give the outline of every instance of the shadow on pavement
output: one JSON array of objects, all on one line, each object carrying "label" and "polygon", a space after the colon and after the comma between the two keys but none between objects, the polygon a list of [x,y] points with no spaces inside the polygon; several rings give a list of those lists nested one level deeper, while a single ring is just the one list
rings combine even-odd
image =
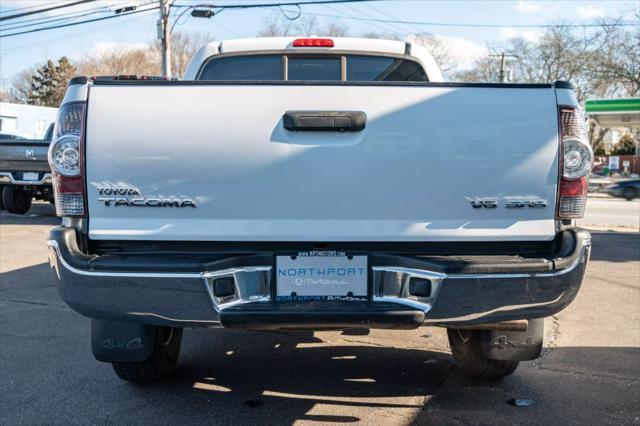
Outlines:
[{"label": "shadow on pavement", "polygon": [[591,231],[592,239],[592,247],[591,260],[613,262],[617,262],[640,261],[640,233],[629,233],[607,232]]},{"label": "shadow on pavement", "polygon": [[[640,416],[640,347],[560,347],[553,350],[541,359],[531,362],[522,363],[513,375],[496,382],[475,380],[462,376],[456,368],[443,386],[439,387],[414,420],[417,424],[636,424]],[[514,399],[531,400],[532,406],[518,407],[511,405]]]},{"label": "shadow on pavement", "polygon": [[[361,408],[395,409],[412,411],[422,407],[424,395],[444,381],[453,364],[449,354],[416,349],[353,345],[344,342],[330,346],[309,334],[247,332],[223,330],[195,330],[186,333],[184,357],[172,378],[166,383],[154,386],[154,391],[166,396],[178,392],[195,403],[206,403],[201,409],[219,411],[214,406],[219,405],[230,411],[237,411],[235,421],[241,423],[250,423],[252,419],[265,421],[270,418],[284,424],[290,424],[297,420],[310,420],[322,422],[350,422],[363,421]],[[328,406],[321,415],[312,411],[316,405]],[[140,388],[123,384],[121,389],[126,392]]]},{"label": "shadow on pavement", "polygon": [[[599,422],[628,422],[640,414],[636,397],[640,389],[639,348],[608,348],[578,347],[558,348],[539,363],[524,363],[515,374],[501,381],[474,380],[463,376],[454,366],[450,355],[426,350],[368,346],[324,346],[307,337],[268,333],[195,330],[189,333],[182,363],[168,382],[147,386],[136,386],[109,380],[107,386],[117,388],[124,398],[141,400],[150,404],[167,403],[169,411],[188,410],[189,420],[199,424],[214,415],[216,423],[258,424],[273,421],[283,424],[305,421],[346,423],[361,422],[384,424],[385,412],[403,413],[407,416],[390,417],[393,423],[444,424],[519,424],[533,422],[545,423],[570,419],[585,424],[592,423],[595,408]],[[508,401],[520,398],[532,399],[535,406],[524,408],[513,407]],[[379,416],[367,417],[375,411]],[[570,403],[579,398],[580,404]]]},{"label": "shadow on pavement", "polygon": [[19,215],[11,214],[4,210],[0,211],[0,224],[5,225],[56,225],[60,224],[61,219],[55,215],[55,207],[48,203],[34,203],[28,213],[24,215]]}]

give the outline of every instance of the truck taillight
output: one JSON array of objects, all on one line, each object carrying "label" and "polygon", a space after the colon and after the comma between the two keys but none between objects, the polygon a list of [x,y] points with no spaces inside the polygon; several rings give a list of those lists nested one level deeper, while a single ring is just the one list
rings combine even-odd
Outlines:
[{"label": "truck taillight", "polygon": [[587,138],[584,118],[581,111],[577,108],[561,107],[560,112],[561,168],[562,172],[559,183],[559,194],[556,218],[561,219],[568,219],[583,218],[585,210],[588,186],[588,177],[593,164],[593,153]]},{"label": "truck taillight", "polygon": [[58,216],[69,217],[84,217],[86,212],[85,203],[85,188],[83,172],[84,138],[84,126],[86,106],[86,102],[71,102],[64,105],[59,109],[55,124],[52,142],[49,148],[48,158],[52,173],[56,212]]}]

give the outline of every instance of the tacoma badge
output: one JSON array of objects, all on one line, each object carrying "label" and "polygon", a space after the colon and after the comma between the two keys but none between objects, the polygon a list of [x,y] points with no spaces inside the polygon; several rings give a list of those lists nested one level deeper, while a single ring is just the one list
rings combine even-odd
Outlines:
[{"label": "tacoma badge", "polygon": [[190,198],[175,196],[165,196],[159,195],[143,196],[138,188],[125,182],[121,182],[115,183],[107,181],[90,183],[97,189],[99,194],[98,201],[104,202],[105,206],[156,207],[196,207],[196,201]]}]

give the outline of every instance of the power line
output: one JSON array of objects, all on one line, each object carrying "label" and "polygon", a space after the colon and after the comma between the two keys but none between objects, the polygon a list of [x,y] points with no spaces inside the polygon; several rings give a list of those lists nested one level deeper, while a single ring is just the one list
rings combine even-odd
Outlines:
[{"label": "power line", "polygon": [[59,1],[55,0],[57,1],[52,1],[45,3],[40,3],[36,5],[28,6],[0,11],[0,14],[3,14],[15,12],[23,10],[27,10],[36,8],[40,7],[57,3],[58,4],[63,4],[66,2],[62,1],[63,2]]},{"label": "power line", "polygon": [[[101,12],[113,12],[113,8],[117,6],[121,6],[123,3],[111,3],[111,4],[91,9],[76,10],[43,17],[35,17],[26,19],[22,19],[16,22],[7,23],[0,28],[0,32],[26,27],[55,22],[63,21],[67,19],[77,18]],[[145,6],[151,3],[156,3],[156,0],[150,0],[144,3],[129,4],[137,8]]]},{"label": "power line", "polygon": [[[365,3],[364,5],[371,9],[372,9],[392,19],[398,20],[399,18],[386,12],[386,11],[380,9],[373,5],[369,3]],[[421,31],[420,29],[413,25],[407,25],[408,27],[413,29],[415,31]]]},{"label": "power line", "polygon": [[174,5],[171,7],[186,7],[190,8],[195,7],[213,7],[225,9],[235,9],[258,8],[280,7],[287,6],[297,6],[314,5],[329,4],[352,3],[380,1],[390,1],[388,0],[313,0],[309,1],[293,1],[283,2],[261,3],[237,4],[222,5],[218,4],[181,5]]},{"label": "power line", "polygon": [[143,16],[137,16],[128,19],[124,19],[121,21],[114,23],[108,23],[103,25],[99,25],[90,29],[85,30],[66,35],[49,38],[45,40],[5,49],[6,50],[0,50],[0,54],[5,56],[26,50],[28,50],[53,41],[66,39],[76,37],[83,34],[100,29],[106,28],[110,28],[114,26],[119,26],[145,17]]},{"label": "power line", "polygon": [[[328,8],[326,9],[332,10],[338,13],[341,13],[340,10],[330,5],[323,5],[323,7]],[[388,31],[388,28],[379,24],[374,24],[375,26],[383,31]],[[357,17],[350,14],[345,14],[351,19],[358,19]],[[311,14],[307,12],[303,12],[306,13],[304,14],[311,15]]]},{"label": "power line", "polygon": [[[361,17],[304,12],[309,15],[330,17],[340,19],[350,19],[373,22],[384,24],[396,24],[429,26],[452,27],[497,28],[509,27],[516,28],[577,28],[600,27],[624,27],[638,25],[634,23],[627,22],[588,24],[558,24],[524,25],[487,24],[431,22],[393,19],[385,19],[361,16]],[[294,1],[284,2],[221,5],[205,4],[189,6],[185,5],[174,5],[171,7],[207,7],[223,9],[238,9],[314,5],[320,5],[353,3],[379,1],[387,0],[314,0],[312,1]],[[154,10],[160,8],[156,6],[142,10],[141,9],[126,13],[119,14],[81,21],[45,27],[24,31],[1,35],[0,38],[3,38],[83,24]],[[81,0],[76,2],[25,13],[31,14],[94,1],[96,0]],[[25,14],[18,14],[5,17],[0,17],[0,21],[15,18]]]},{"label": "power line", "polygon": [[96,0],[81,0],[71,3],[66,3],[61,5],[53,6],[46,8],[25,12],[20,13],[3,17],[0,17],[0,21],[2,21],[19,18],[21,17],[53,10],[70,7],[77,5],[92,2]]},{"label": "power line", "polygon": [[106,16],[82,21],[69,23],[46,27],[29,30],[13,33],[8,34],[0,35],[0,38],[3,38],[32,33],[42,31],[61,28],[88,23],[100,21],[108,19],[119,18],[119,17],[131,15],[159,9],[159,6],[149,8],[145,9],[140,9],[133,11],[125,13]]},{"label": "power line", "polygon": [[[259,8],[271,7],[313,5],[316,4],[329,4],[352,3],[371,1],[386,1],[384,0],[314,0],[312,1],[295,1],[272,3],[264,3],[236,4],[220,6],[211,4],[189,5],[174,5],[171,7],[185,7],[189,8],[200,7],[216,7],[222,9],[236,9]],[[142,10],[138,10],[130,12],[87,20],[45,27],[2,35],[0,37],[3,38],[60,28],[77,25],[109,19],[150,10],[157,10],[159,6]],[[82,0],[77,2],[54,8],[66,7],[96,0]],[[47,9],[39,9],[38,11],[28,12],[28,14],[41,12],[53,9],[52,7]],[[1,19],[8,19],[20,16],[18,15],[12,15]]]},{"label": "power line", "polygon": [[492,28],[502,28],[506,27],[517,28],[577,28],[600,27],[628,27],[637,26],[639,23],[628,22],[602,23],[580,24],[534,24],[530,25],[496,24],[451,23],[421,21],[417,21],[394,19],[384,19],[325,14],[312,12],[304,12],[305,14],[340,19],[349,19],[382,23],[431,26],[454,27]]},{"label": "power line", "polygon": [[[264,7],[277,7],[291,5],[318,4],[345,3],[371,1],[385,1],[383,0],[315,0],[306,2],[301,1],[297,2],[261,3],[219,6],[222,9],[240,9]],[[57,25],[1,35],[0,38],[10,37],[19,35],[28,34],[35,32],[61,28],[113,18],[130,14],[143,12],[140,10],[132,12],[97,18],[88,20]],[[87,2],[96,1],[94,0],[82,0],[77,2],[61,6],[58,6],[26,13],[27,14],[37,13]],[[199,7],[217,7],[211,4],[204,4],[200,5],[174,5],[171,7],[184,7],[188,8]],[[0,18],[0,20],[15,18],[25,14],[16,14],[4,18]],[[145,9],[144,11],[158,9],[159,5],[154,8]]]},{"label": "power line", "polygon": [[[5,24],[1,27],[6,30],[8,25],[16,26],[28,23],[38,22],[43,23],[47,22],[53,19],[58,19],[63,17],[67,17],[93,11],[110,11],[115,5],[119,5],[122,3],[113,3],[114,0],[110,0],[113,2],[111,4],[94,8],[80,9],[82,10],[65,11],[61,13],[49,15],[42,16],[38,16],[25,19],[19,19],[18,21]],[[141,4],[135,4],[136,7],[140,7],[145,5],[149,3],[145,3]]]},{"label": "power line", "polygon": [[[363,11],[353,6],[347,4],[343,6],[369,18],[376,18],[375,16],[370,14],[370,13]],[[396,24],[386,24],[388,28],[389,28],[393,31],[397,31],[404,32],[404,28]]]},{"label": "power line", "polygon": [[14,30],[46,24],[50,24],[54,22],[66,21],[100,13],[110,12],[110,10],[106,8],[101,8],[93,10],[80,12],[76,11],[71,13],[57,15],[46,18],[39,18],[13,23],[13,26],[4,26],[0,28],[0,32],[5,31]]}]

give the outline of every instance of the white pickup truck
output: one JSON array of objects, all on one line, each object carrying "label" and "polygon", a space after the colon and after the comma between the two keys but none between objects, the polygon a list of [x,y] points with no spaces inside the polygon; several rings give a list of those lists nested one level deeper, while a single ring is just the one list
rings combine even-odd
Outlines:
[{"label": "white pickup truck", "polygon": [[117,374],[127,381],[149,381],[166,376],[177,363],[183,327],[222,327],[253,330],[383,328],[409,329],[427,325],[447,328],[452,352],[462,371],[470,375],[497,378],[513,373],[520,361],[538,358],[542,347],[543,319],[563,309],[575,298],[583,278],[590,251],[590,235],[574,225],[585,209],[587,182],[593,156],[585,135],[584,120],[570,84],[471,84],[446,82],[426,49],[406,42],[349,38],[298,38],[287,37],[224,41],[207,45],[195,55],[182,81],[129,77],[72,79],[60,110],[49,155],[53,175],[57,212],[63,224],[51,231],[48,246],[61,297],[75,310],[92,319],[92,349],[97,360],[112,363]]}]

